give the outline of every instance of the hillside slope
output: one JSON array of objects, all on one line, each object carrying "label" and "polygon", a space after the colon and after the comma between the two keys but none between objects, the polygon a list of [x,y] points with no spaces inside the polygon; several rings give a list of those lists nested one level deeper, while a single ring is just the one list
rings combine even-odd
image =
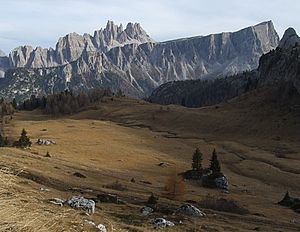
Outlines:
[{"label": "hillside slope", "polygon": [[[243,215],[232,212],[227,213],[210,209],[204,209],[208,216],[200,219],[184,218],[182,227],[179,223],[169,231],[189,231],[196,228],[200,231],[207,231],[207,228],[214,231],[250,231],[257,227],[261,231],[298,231],[300,227],[299,222],[299,214],[275,204],[280,200],[287,189],[294,195],[300,195],[299,175],[300,155],[299,139],[300,135],[299,113],[283,107],[287,103],[274,101],[274,94],[267,91],[254,91],[216,107],[192,109],[179,106],[162,106],[127,98],[106,98],[78,114],[55,118],[44,115],[38,111],[17,113],[6,129],[7,134],[14,138],[18,136],[22,128],[26,128],[33,142],[40,138],[53,139],[57,145],[41,146],[34,143],[31,150],[23,151],[13,148],[0,149],[2,166],[22,169],[25,175],[20,175],[20,182],[27,181],[27,190],[31,187],[37,189],[41,187],[50,189],[50,192],[42,192],[45,208],[50,207],[54,212],[62,207],[54,208],[46,200],[54,197],[67,198],[78,194],[93,198],[102,193],[116,194],[128,203],[124,205],[101,203],[97,203],[95,216],[77,215],[76,223],[86,219],[105,224],[109,228],[116,228],[121,230],[152,231],[153,229],[149,223],[152,218],[164,216],[176,223],[178,219],[165,210],[173,210],[186,200],[192,201],[197,205],[208,196],[232,200],[248,210],[249,214]],[[192,153],[197,146],[204,154],[204,166],[208,165],[212,150],[217,149],[222,169],[230,181],[230,193],[226,194],[217,190],[204,188],[195,183],[186,181],[186,194],[182,200],[171,200],[163,189],[172,171],[182,172],[190,168]],[[159,208],[165,209],[147,217],[140,216],[140,209],[145,203],[151,192],[159,196]],[[115,190],[108,187],[117,181],[127,190]],[[71,222],[66,218],[64,226],[67,231]],[[70,210],[67,215],[75,215],[78,211]],[[86,178],[75,177],[74,173],[79,173]],[[44,157],[48,150],[51,157]]]}]

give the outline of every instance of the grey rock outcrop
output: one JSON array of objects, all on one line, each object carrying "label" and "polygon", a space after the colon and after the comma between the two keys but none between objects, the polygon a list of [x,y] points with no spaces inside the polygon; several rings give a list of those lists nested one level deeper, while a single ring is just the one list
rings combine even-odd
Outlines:
[{"label": "grey rock outcrop", "polygon": [[80,196],[73,196],[73,197],[65,202],[65,204],[66,204],[73,208],[82,209],[86,211],[91,214],[95,213],[95,202],[92,200],[90,200]]},{"label": "grey rock outcrop", "polygon": [[288,28],[285,32],[282,39],[281,40],[278,47],[281,48],[287,49],[291,47],[293,47],[297,44],[300,45],[300,38],[297,34],[294,28]]},{"label": "grey rock outcrop", "polygon": [[205,213],[201,211],[201,210],[194,206],[190,204],[185,204],[181,206],[175,211],[175,214],[181,214],[189,216],[197,217],[201,217],[205,216]]},{"label": "grey rock outcrop", "polygon": [[174,223],[163,218],[155,218],[157,219],[153,219],[151,222],[154,226],[155,229],[160,229],[170,227],[176,226],[175,225]]},{"label": "grey rock outcrop", "polygon": [[73,197],[67,200],[62,199],[58,198],[53,198],[55,199],[50,200],[50,203],[62,206],[67,205],[73,208],[80,209],[82,209],[91,214],[94,214],[96,205],[94,201],[92,200],[87,199],[81,196],[73,196]]},{"label": "grey rock outcrop", "polygon": [[227,190],[228,192],[229,188],[229,183],[227,178],[224,174],[223,176],[218,177],[214,180],[217,188],[225,190]]},{"label": "grey rock outcrop", "polygon": [[152,214],[154,210],[150,207],[146,206],[144,207],[142,207],[140,211],[143,216],[147,216],[151,214],[151,212]]},{"label": "grey rock outcrop", "polygon": [[97,231],[103,232],[107,232],[107,231],[106,227],[102,224],[98,224],[98,225],[94,222],[93,221],[85,220],[86,223],[90,225],[91,225],[97,229]]}]

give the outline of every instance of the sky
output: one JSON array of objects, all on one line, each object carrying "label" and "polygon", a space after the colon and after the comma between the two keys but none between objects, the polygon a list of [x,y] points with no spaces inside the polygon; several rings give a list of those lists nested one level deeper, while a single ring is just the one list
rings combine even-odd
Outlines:
[{"label": "sky", "polygon": [[105,27],[107,21],[111,20],[118,24],[122,23],[124,26],[129,22],[139,22],[142,26],[153,39],[157,41],[162,41],[191,36],[212,34],[227,31],[235,31],[265,21],[272,20],[279,35],[282,36],[283,32],[289,27],[293,27],[300,33],[300,0],[294,0],[182,0],[70,0],[0,0],[0,49],[7,53],[14,48],[22,45],[26,45],[47,47],[54,47],[59,37],[61,37],[71,32],[76,32],[80,34],[87,33],[93,34],[94,30]]}]

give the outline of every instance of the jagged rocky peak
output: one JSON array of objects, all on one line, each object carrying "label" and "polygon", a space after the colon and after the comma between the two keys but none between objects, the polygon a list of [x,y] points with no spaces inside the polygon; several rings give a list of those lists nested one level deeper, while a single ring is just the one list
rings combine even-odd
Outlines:
[{"label": "jagged rocky peak", "polygon": [[95,31],[93,39],[94,39],[96,47],[104,51],[107,51],[114,47],[121,46],[123,46],[127,44],[133,44],[131,43],[139,44],[149,42],[154,42],[154,41],[143,29],[140,25],[139,23],[128,23],[125,30],[124,31],[123,26],[121,23],[119,26],[113,23],[115,22],[111,21],[108,21],[105,29],[100,29],[99,31]]},{"label": "jagged rocky peak", "polygon": [[154,40],[150,38],[150,37],[146,32],[141,26],[139,23],[128,23],[126,28],[125,31],[131,38],[135,39],[144,43],[147,42],[154,42]]},{"label": "jagged rocky peak", "polygon": [[287,49],[294,46],[298,43],[299,46],[300,42],[300,38],[297,34],[295,30],[296,29],[289,27],[285,32],[279,44],[279,47]]},{"label": "jagged rocky peak", "polygon": [[26,66],[27,63],[30,58],[30,55],[31,53],[34,49],[30,46],[20,46],[12,50],[10,54],[9,53],[10,62],[13,67],[21,67]]},{"label": "jagged rocky peak", "polygon": [[0,57],[5,57],[6,55],[1,49],[0,52]]},{"label": "jagged rocky peak", "polygon": [[9,70],[9,60],[5,53],[1,50],[0,51],[0,78],[3,78],[5,74],[5,72],[8,68]]},{"label": "jagged rocky peak", "polygon": [[30,46],[24,46],[14,49],[10,54],[10,62],[13,67],[27,67],[31,68],[48,67],[52,67],[62,65],[77,60],[83,53],[93,51],[106,52],[114,47],[123,46],[127,44],[140,44],[148,42],[155,42],[147,34],[138,23],[129,23],[124,31],[122,24],[118,26],[112,21],[108,21],[105,28],[95,31],[93,36],[86,33],[83,36],[74,32],[58,39],[55,50],[51,48],[49,49],[33,48]]},{"label": "jagged rocky peak", "polygon": [[279,38],[280,39],[275,29],[274,25],[272,21],[265,21],[267,22],[263,22],[254,26],[253,29],[261,43],[263,51],[263,53],[266,53],[270,51],[271,50],[276,48],[279,42]]}]

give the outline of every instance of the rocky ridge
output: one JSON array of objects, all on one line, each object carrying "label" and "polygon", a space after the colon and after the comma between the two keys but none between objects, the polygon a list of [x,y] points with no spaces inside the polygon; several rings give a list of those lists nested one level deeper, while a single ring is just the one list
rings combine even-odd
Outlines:
[{"label": "rocky ridge", "polygon": [[35,48],[28,46],[22,46],[15,49],[9,54],[10,65],[11,67],[46,68],[57,66],[69,63],[78,59],[83,53],[99,51],[100,52],[106,52],[112,48],[134,43],[137,44],[141,44],[147,42],[154,42],[138,23],[128,23],[124,30],[122,25],[116,25],[111,21],[109,21],[104,29],[96,30],[93,36],[86,33],[83,36],[76,33],[71,33],[63,37],[59,38],[55,49],[51,48],[47,49],[39,47]]},{"label": "rocky ridge", "polygon": [[[271,21],[230,33],[229,32],[156,43],[146,34],[138,24],[128,24],[124,33],[121,26],[115,26],[111,23],[100,33],[102,37],[95,33],[94,38],[72,34],[59,41],[56,50],[40,50],[39,54],[45,54],[37,56],[33,59],[21,59],[22,56],[10,54],[10,59],[13,66],[22,66],[22,68],[9,71],[6,78],[0,82],[1,88],[0,94],[10,97],[25,98],[33,94],[37,95],[48,94],[68,88],[74,91],[82,91],[97,87],[108,87],[114,91],[120,89],[126,94],[137,97],[149,96],[155,88],[167,82],[176,80],[213,79],[257,68],[260,56],[276,48],[279,42],[279,38]],[[29,47],[16,53],[26,54],[22,57],[30,57],[33,53]],[[95,38],[102,38],[101,42],[97,43]],[[56,67],[51,65],[64,64]],[[16,61],[16,63],[14,57],[19,57]],[[43,57],[47,57],[45,63]]]},{"label": "rocky ridge", "polygon": [[221,79],[203,81],[203,80],[188,81],[170,82],[165,84],[154,90],[149,99],[152,102],[162,104],[177,104],[190,107],[198,107],[217,104],[257,88],[281,88],[283,94],[287,93],[291,94],[294,93],[300,95],[300,47],[299,38],[294,29],[289,28],[285,33],[277,48],[264,55],[260,58],[258,69],[251,72],[245,72],[242,74],[231,76]]}]

